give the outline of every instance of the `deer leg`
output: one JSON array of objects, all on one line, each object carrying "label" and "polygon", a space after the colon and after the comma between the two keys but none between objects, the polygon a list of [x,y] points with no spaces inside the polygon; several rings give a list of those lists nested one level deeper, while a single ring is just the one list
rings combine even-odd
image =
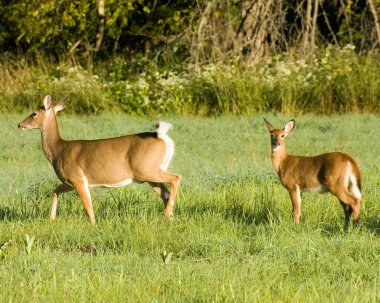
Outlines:
[{"label": "deer leg", "polygon": [[345,215],[345,229],[348,229],[349,225],[349,223],[353,210],[351,206],[344,203],[343,201],[339,200],[341,205],[342,205]]},{"label": "deer leg", "polygon": [[300,220],[301,206],[301,197],[299,187],[298,187],[294,190],[289,191],[289,192],[293,207],[293,214],[294,220],[296,224],[299,224]]},{"label": "deer leg", "polygon": [[51,220],[55,220],[56,216],[57,206],[58,202],[58,198],[59,194],[70,191],[73,189],[71,186],[65,183],[61,183],[58,187],[57,186],[53,192],[53,201],[51,210],[50,217]]},{"label": "deer leg", "polygon": [[357,226],[359,219],[360,209],[360,205],[361,201],[360,200],[355,198],[347,189],[342,189],[344,190],[338,190],[334,192],[331,192],[336,196],[337,196],[339,200],[352,209],[352,214],[354,226]]},{"label": "deer leg", "polygon": [[170,193],[168,189],[167,188],[164,183],[149,182],[149,183],[155,191],[161,198],[164,204],[165,207],[169,199]]},{"label": "deer leg", "polygon": [[83,206],[85,209],[87,214],[90,221],[90,223],[94,224],[95,223],[95,219],[93,209],[92,202],[89,190],[88,185],[87,183],[76,183],[78,184],[73,184],[74,187],[81,199]]},{"label": "deer leg", "polygon": [[173,217],[173,213],[174,203],[177,192],[178,191],[181,179],[181,175],[178,174],[161,171],[161,176],[162,182],[170,184],[171,188],[170,191],[169,198],[165,206],[165,210],[164,213],[167,218]]}]

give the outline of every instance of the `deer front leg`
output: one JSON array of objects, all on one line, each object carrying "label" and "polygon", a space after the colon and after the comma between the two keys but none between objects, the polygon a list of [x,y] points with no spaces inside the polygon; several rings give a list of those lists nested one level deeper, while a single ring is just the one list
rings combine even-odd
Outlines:
[{"label": "deer front leg", "polygon": [[67,184],[63,183],[62,182],[53,192],[53,201],[51,210],[50,217],[51,220],[55,220],[56,216],[57,206],[58,202],[58,198],[59,194],[66,192],[71,191],[73,188]]},{"label": "deer front leg", "polygon": [[293,214],[294,220],[296,224],[299,224],[300,220],[301,206],[301,199],[300,190],[298,186],[297,185],[296,189],[289,191],[289,192],[293,207]]},{"label": "deer front leg", "polygon": [[81,199],[83,206],[85,209],[91,224],[95,224],[95,219],[93,209],[92,202],[87,182],[85,183],[81,183],[73,184],[74,187]]}]

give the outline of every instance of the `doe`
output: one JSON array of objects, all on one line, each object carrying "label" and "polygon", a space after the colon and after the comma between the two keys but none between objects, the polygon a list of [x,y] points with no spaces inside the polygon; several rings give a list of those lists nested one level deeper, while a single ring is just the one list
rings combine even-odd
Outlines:
[{"label": "doe", "polygon": [[[95,219],[89,187],[119,187],[135,182],[139,183],[148,182],[160,196],[164,203],[165,207],[164,213],[166,217],[172,217],[175,198],[178,190],[181,178],[179,174],[167,172],[168,166],[174,153],[174,143],[167,133],[172,125],[166,122],[159,122],[155,132],[148,132],[112,138],[93,140],[79,140],[67,141],[62,139],[59,133],[56,116],[57,112],[65,108],[67,97],[63,98],[54,104],[48,94],[44,99],[43,106],[36,110],[17,126],[22,129],[40,129],[44,154],[52,165],[58,178],[62,182],[53,192],[53,200],[50,218],[55,220],[58,201],[58,196],[62,193],[75,189],[81,200],[91,223],[95,223]],[[171,186],[171,191],[166,187],[165,182]]]},{"label": "doe", "polygon": [[[358,225],[360,206],[362,197],[361,192],[361,174],[360,167],[356,159],[347,154],[339,152],[332,152],[310,157],[304,156],[295,156],[287,154],[285,146],[285,138],[295,127],[295,120],[293,119],[288,122],[283,129],[276,129],[271,123],[264,119],[271,137],[272,163],[274,168],[278,174],[282,185],[288,190],[293,206],[293,212],[295,223],[299,223],[300,219],[301,199],[301,193],[305,191],[318,192],[330,192],[338,198],[344,210],[345,216],[345,227],[348,227],[351,215],[353,216],[353,221],[354,225]],[[352,193],[348,190],[351,189]]]}]

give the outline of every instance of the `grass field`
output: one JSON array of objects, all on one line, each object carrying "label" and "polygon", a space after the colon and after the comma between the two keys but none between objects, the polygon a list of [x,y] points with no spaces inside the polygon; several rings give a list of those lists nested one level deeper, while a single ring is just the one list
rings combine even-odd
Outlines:
[{"label": "grass field", "polygon": [[[39,131],[18,131],[17,124],[25,115],[1,114],[0,123],[0,244],[13,241],[0,250],[0,302],[270,302],[380,302],[380,162],[379,117],[370,114],[321,116],[307,115],[296,118],[296,129],[287,140],[288,153],[309,155],[338,150],[353,154],[362,165],[364,189],[360,228],[343,231],[344,215],[338,200],[330,195],[303,194],[301,225],[295,226],[292,220],[290,199],[271,166],[269,137],[261,115],[245,117],[223,116],[212,118],[166,117],[175,127],[169,132],[176,144],[176,154],[169,170],[183,174],[173,222],[164,219],[162,203],[148,185],[133,185],[119,189],[92,189],[97,224],[90,226],[78,197],[74,192],[61,195],[57,220],[50,223],[51,192],[59,183],[42,151]],[[93,116],[71,116],[63,114],[58,118],[62,137],[66,139],[106,137],[151,130],[156,119],[136,118],[120,114]],[[282,127],[290,116],[267,114],[267,118],[276,126]],[[26,234],[35,238],[33,243],[26,241]]]}]

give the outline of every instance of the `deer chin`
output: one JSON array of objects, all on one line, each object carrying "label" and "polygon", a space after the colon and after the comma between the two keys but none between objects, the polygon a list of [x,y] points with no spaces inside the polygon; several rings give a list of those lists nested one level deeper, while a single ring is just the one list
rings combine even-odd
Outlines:
[{"label": "deer chin", "polygon": [[275,145],[277,146],[272,146],[272,151],[275,152],[279,151],[281,147],[280,145]]},{"label": "deer chin", "polygon": [[23,125],[18,125],[18,128],[24,131],[27,130],[32,129],[32,127]]}]

